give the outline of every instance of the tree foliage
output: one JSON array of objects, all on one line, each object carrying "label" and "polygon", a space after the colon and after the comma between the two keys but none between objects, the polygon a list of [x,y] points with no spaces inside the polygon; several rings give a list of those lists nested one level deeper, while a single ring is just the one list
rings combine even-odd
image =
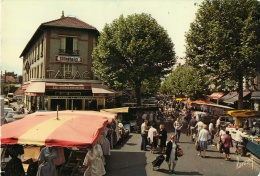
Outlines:
[{"label": "tree foliage", "polygon": [[174,47],[174,45],[167,33],[149,14],[133,14],[126,17],[125,19],[123,15],[116,19],[110,24],[106,24],[99,36],[97,47],[93,50],[93,71],[96,76],[112,88],[119,90],[128,87],[134,88],[137,98],[137,104],[140,105],[141,101],[141,90],[142,86],[149,85],[156,78],[160,78],[169,73],[171,69],[176,62]]},{"label": "tree foliage", "polygon": [[163,83],[160,90],[163,92],[161,93],[166,93],[171,95],[175,95],[177,97],[188,97],[192,99],[196,99],[202,97],[208,90],[208,84],[207,80],[208,80],[205,75],[202,71],[190,66],[187,66],[183,65],[185,66],[180,66],[175,69],[167,78]]},{"label": "tree foliage", "polygon": [[[259,73],[260,68],[259,64],[260,60],[260,3],[256,0],[236,0],[232,1],[228,0],[208,0],[203,2],[198,11],[195,21],[191,24],[190,29],[186,35],[186,57],[187,62],[195,67],[205,70],[205,73],[209,75],[213,82],[217,82],[221,89],[229,89],[229,91],[236,90],[239,92],[239,99],[238,108],[242,108],[243,84],[243,78],[254,77]],[[227,86],[226,82],[236,82],[234,84]]]}]

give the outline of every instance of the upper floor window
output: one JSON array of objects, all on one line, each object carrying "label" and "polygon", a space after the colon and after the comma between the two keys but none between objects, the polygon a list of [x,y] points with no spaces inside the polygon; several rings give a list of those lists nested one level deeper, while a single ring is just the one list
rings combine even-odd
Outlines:
[{"label": "upper floor window", "polygon": [[61,40],[61,47],[59,53],[60,54],[78,55],[79,55],[78,44],[78,38],[72,37],[62,37]]}]

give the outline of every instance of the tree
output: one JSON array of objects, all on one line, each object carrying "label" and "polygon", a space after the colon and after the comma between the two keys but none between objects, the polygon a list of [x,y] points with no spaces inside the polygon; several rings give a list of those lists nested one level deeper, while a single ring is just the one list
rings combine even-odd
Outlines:
[{"label": "tree", "polygon": [[227,82],[236,82],[231,86],[229,85],[232,90],[237,90],[239,94],[238,109],[242,108],[243,104],[242,100],[243,96],[243,79],[257,76],[257,70],[260,70],[259,64],[260,52],[260,3],[256,0],[236,0],[232,1],[226,0],[208,0],[203,2],[198,11],[195,21],[191,24],[190,29],[186,35],[186,59],[189,64],[201,69],[204,69],[206,74],[215,79],[224,90]]},{"label": "tree", "polygon": [[190,66],[182,65],[184,66],[179,66],[170,74],[162,85],[161,91],[162,90],[166,90],[166,92],[179,97],[188,97],[192,99],[196,99],[201,97],[207,92],[209,85],[207,81],[208,80],[205,75],[202,71]]},{"label": "tree", "polygon": [[93,57],[93,72],[98,78],[110,87],[118,90],[123,89],[126,87],[130,87],[134,88],[137,98],[137,105],[141,105],[141,87],[147,84],[148,86],[150,82],[154,82],[154,78],[160,78],[169,73],[176,62],[176,59],[174,49],[174,45],[167,33],[150,15],[142,13],[143,14],[136,14],[130,15],[125,18],[121,15],[119,19],[115,19],[111,24],[106,24],[98,39],[98,45],[94,50],[92,55]]}]

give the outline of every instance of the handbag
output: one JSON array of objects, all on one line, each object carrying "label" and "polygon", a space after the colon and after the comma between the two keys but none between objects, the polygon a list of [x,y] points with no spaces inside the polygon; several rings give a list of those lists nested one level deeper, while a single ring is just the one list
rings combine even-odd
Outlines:
[{"label": "handbag", "polygon": [[177,152],[177,156],[180,157],[183,155],[183,151],[181,147],[179,147]]},{"label": "handbag", "polygon": [[195,149],[198,151],[200,151],[200,146],[198,141],[196,141],[195,144]]}]

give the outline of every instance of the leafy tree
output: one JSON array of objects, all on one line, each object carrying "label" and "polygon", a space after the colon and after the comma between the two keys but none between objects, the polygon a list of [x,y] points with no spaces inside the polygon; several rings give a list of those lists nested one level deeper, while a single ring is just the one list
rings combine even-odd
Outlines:
[{"label": "leafy tree", "polygon": [[[190,29],[186,35],[186,56],[187,62],[195,67],[204,69],[211,79],[214,79],[222,89],[229,88],[232,90],[237,90],[239,94],[238,109],[242,108],[243,104],[242,100],[243,96],[243,79],[249,77],[255,77],[260,69],[259,65],[260,51],[260,3],[256,0],[208,0],[203,2],[198,11],[195,21],[191,24]],[[228,85],[227,82],[231,83],[233,82],[236,84]]]},{"label": "leafy tree", "polygon": [[176,59],[174,49],[174,45],[167,33],[150,15],[142,13],[144,14],[136,14],[130,15],[125,18],[121,15],[118,19],[116,19],[110,24],[106,24],[99,36],[97,47],[93,50],[93,71],[96,76],[110,87],[118,90],[123,89],[126,87],[130,87],[134,88],[137,98],[137,105],[141,105],[141,90],[142,86],[148,85],[156,79],[162,77],[170,72],[172,67],[176,63]]},{"label": "leafy tree", "polygon": [[202,97],[207,91],[209,86],[208,85],[207,79],[205,75],[202,71],[190,66],[184,66],[179,66],[168,76],[166,80],[162,85],[163,88],[160,90],[165,90],[169,93],[179,97],[189,97],[192,99],[196,99]]}]

